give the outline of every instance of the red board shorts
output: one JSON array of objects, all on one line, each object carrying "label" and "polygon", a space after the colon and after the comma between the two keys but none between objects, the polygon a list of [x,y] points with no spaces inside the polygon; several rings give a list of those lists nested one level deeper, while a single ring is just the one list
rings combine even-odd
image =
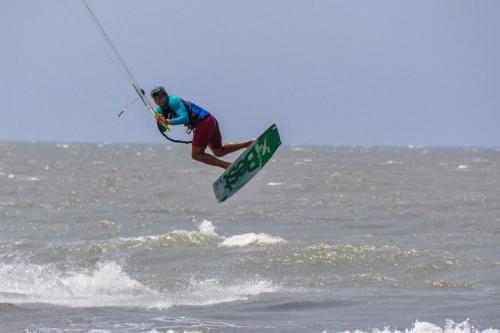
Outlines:
[{"label": "red board shorts", "polygon": [[217,119],[213,115],[209,115],[201,121],[201,123],[196,126],[194,130],[194,135],[192,143],[193,146],[202,147],[206,147],[208,146],[212,149],[217,149],[222,148],[222,139]]}]

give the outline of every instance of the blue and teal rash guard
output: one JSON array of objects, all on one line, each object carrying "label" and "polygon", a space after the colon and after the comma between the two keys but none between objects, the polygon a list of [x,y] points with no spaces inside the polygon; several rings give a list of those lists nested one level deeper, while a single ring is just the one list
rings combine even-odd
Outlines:
[{"label": "blue and teal rash guard", "polygon": [[168,107],[163,107],[159,106],[156,108],[156,112],[166,117],[171,116],[171,125],[193,125],[192,122],[194,121],[198,122],[206,117],[210,115],[210,113],[202,108],[191,102],[187,102],[187,109],[184,102],[181,98],[177,96],[171,95],[168,100]]}]

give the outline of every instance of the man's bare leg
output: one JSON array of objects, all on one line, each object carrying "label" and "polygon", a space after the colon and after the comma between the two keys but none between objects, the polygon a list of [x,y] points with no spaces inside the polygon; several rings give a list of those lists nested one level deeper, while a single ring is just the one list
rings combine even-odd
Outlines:
[{"label": "man's bare leg", "polygon": [[224,145],[223,147],[216,149],[211,148],[211,149],[215,156],[221,157],[241,149],[249,147],[249,146],[255,142],[255,140],[249,140],[249,141],[237,143],[229,143]]},{"label": "man's bare leg", "polygon": [[192,157],[193,159],[209,165],[217,166],[226,169],[230,166],[230,163],[221,160],[212,155],[206,153],[205,151],[206,147],[204,147],[192,146]]}]

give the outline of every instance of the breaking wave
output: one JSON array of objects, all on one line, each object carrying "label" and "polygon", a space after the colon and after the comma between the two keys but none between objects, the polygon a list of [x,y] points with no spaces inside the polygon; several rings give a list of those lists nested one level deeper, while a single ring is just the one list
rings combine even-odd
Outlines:
[{"label": "breaking wave", "polygon": [[208,241],[212,239],[216,239],[220,236],[215,232],[215,228],[210,221],[205,220],[198,226],[198,230],[193,230],[189,231],[185,230],[175,230],[166,234],[134,237],[123,238],[119,238],[118,242],[127,243],[160,243],[161,245],[180,244],[200,244]]},{"label": "breaking wave", "polygon": [[0,302],[21,303],[48,303],[58,305],[82,307],[101,306],[144,305],[147,298],[159,296],[158,292],[145,286],[122,271],[121,266],[114,262],[98,263],[94,269],[88,270],[62,272],[51,264],[40,265],[23,263],[0,264],[0,279],[2,283],[0,287]]},{"label": "breaking wave", "polygon": [[196,306],[207,305],[244,300],[262,293],[277,292],[280,288],[270,281],[261,279],[258,276],[249,280],[236,281],[230,284],[222,283],[217,279],[199,280],[191,279],[186,286],[180,290],[172,291],[156,289],[145,285],[127,274],[117,262],[104,262],[98,264],[92,269],[61,271],[51,264],[41,265],[23,263],[11,264],[0,264],[0,303],[18,304],[33,303],[42,303],[73,307],[119,307],[166,308],[173,306]]},{"label": "breaking wave", "polygon": [[218,234],[215,227],[211,221],[205,220],[198,225],[198,230],[176,230],[166,234],[123,238],[118,239],[119,242],[136,246],[141,243],[150,243],[163,245],[184,244],[198,244],[207,243],[211,241],[217,241],[219,247],[234,247],[257,246],[277,244],[288,242],[280,237],[274,236],[264,233],[251,233],[239,234],[226,237]]}]

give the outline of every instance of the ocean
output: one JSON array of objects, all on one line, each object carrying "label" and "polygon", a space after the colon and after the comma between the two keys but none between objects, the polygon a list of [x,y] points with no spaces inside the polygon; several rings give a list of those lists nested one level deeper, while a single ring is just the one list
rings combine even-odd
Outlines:
[{"label": "ocean", "polygon": [[4,143],[0,145],[0,332],[149,332],[327,332],[498,333],[500,328],[500,149],[403,147],[283,146],[264,169],[235,196],[218,205],[211,186],[222,170],[192,161],[188,145]]}]

